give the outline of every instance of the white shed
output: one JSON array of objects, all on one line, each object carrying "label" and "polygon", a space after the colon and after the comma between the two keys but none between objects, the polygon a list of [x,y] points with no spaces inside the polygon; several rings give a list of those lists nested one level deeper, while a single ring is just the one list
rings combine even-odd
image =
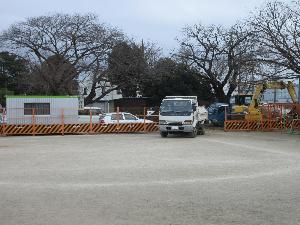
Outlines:
[{"label": "white shed", "polygon": [[62,123],[67,124],[78,123],[78,109],[79,105],[78,96],[6,96],[6,114],[7,124],[33,124],[31,123],[40,124],[60,124]]}]

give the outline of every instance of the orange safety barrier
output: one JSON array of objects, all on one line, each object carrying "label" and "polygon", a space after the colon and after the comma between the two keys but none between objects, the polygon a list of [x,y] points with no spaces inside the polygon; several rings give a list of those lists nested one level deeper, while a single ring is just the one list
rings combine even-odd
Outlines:
[{"label": "orange safety barrier", "polygon": [[9,136],[10,135],[42,135],[63,134],[61,135],[68,134],[90,134],[113,133],[124,133],[147,132],[151,132],[158,131],[157,123],[129,123],[127,124],[92,124],[92,126],[89,124],[68,124],[60,125],[62,124],[44,125],[31,125],[33,124],[25,125],[11,125],[1,126],[0,134]]},{"label": "orange safety barrier", "polygon": [[291,123],[289,128],[291,132],[292,131],[300,131],[300,119],[294,119]]},{"label": "orange safety barrier", "polygon": [[[139,115],[144,119],[144,123],[120,123],[118,120],[118,123],[109,124],[97,123],[93,122],[91,112],[90,115],[89,122],[81,123],[65,123],[69,119],[66,113],[67,109],[61,109],[59,117],[55,117],[42,121],[50,124],[41,124],[36,115],[34,109],[32,109],[32,116],[25,118],[30,124],[23,124],[25,120],[21,118],[13,117],[14,121],[20,121],[20,124],[14,124],[3,122],[0,125],[0,135],[4,136],[19,135],[55,135],[59,134],[63,135],[68,134],[90,134],[113,133],[125,133],[148,132],[158,131],[157,121],[152,123],[146,122],[146,115]],[[54,122],[60,122],[60,124]],[[146,109],[143,110],[146,112]]]},{"label": "orange safety barrier", "polygon": [[259,108],[262,113],[262,117],[258,120],[252,120],[240,119],[242,120],[231,119],[229,118],[234,118],[235,114],[230,114],[226,112],[225,120],[224,125],[224,130],[227,131],[269,131],[289,129],[300,129],[300,123],[298,119],[294,119],[299,116],[299,112],[293,111],[299,106],[296,104],[282,103],[277,104],[272,104],[264,105]]},{"label": "orange safety barrier", "polygon": [[227,131],[265,131],[280,130],[293,128],[296,129],[300,129],[300,122],[295,120],[296,121],[289,121],[285,123],[284,121],[270,120],[259,121],[241,120],[226,120],[224,124],[224,130]]}]

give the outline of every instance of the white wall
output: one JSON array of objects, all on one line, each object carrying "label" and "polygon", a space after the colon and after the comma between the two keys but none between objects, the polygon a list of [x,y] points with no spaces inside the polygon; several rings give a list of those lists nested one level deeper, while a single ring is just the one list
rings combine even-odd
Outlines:
[{"label": "white wall", "polygon": [[65,97],[67,98],[59,97],[47,97],[43,98],[39,97],[32,97],[26,96],[22,97],[16,96],[18,97],[9,97],[6,99],[7,117],[7,124],[29,124],[33,123],[33,116],[29,115],[24,115],[24,103],[50,103],[50,115],[36,115],[34,118],[35,124],[61,124],[62,120],[62,112],[64,115],[63,119],[65,124],[70,124],[78,122],[78,97]]}]

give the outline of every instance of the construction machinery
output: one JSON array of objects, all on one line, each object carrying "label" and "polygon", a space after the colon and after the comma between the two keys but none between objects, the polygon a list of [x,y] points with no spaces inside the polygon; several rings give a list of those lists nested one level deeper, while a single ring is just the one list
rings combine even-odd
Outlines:
[{"label": "construction machinery", "polygon": [[[297,97],[295,89],[293,84],[290,80],[286,83],[282,81],[274,81],[276,82],[272,82],[259,84],[255,86],[255,90],[253,94],[251,102],[249,106],[246,111],[245,119],[248,120],[259,120],[262,118],[262,114],[261,110],[259,106],[261,102],[261,97],[264,92],[268,89],[287,89],[291,98],[292,101],[295,105],[297,102]],[[299,113],[299,106],[294,110]]]},{"label": "construction machinery", "polygon": [[251,102],[253,95],[249,94],[240,94],[240,93],[233,96],[230,101],[231,109],[231,113],[244,113],[246,109],[247,109]]}]

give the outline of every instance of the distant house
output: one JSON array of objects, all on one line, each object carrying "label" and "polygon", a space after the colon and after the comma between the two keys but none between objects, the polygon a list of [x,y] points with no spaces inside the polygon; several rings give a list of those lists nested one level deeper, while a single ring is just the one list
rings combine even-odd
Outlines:
[{"label": "distant house", "polygon": [[[121,92],[119,91],[121,90],[114,90],[106,95],[98,102],[88,105],[89,106],[94,107],[98,107],[102,109],[102,111],[106,113],[114,110],[114,100],[119,99],[123,97]],[[104,83],[99,86],[103,86],[102,88],[98,88],[96,91],[96,98],[102,95],[102,93],[106,91],[111,88],[112,88],[112,86],[109,82],[105,82],[105,86]],[[89,92],[89,91],[91,84],[87,83],[81,86],[81,88],[80,93],[85,97]]]},{"label": "distant house", "polygon": [[131,97],[127,98],[122,98],[114,100],[113,107],[114,105],[114,111],[118,110],[117,109],[118,106],[120,110],[120,111],[127,112],[129,112],[135,114],[143,115],[144,113],[144,107],[146,107],[148,108],[152,106],[149,100],[150,100],[149,98],[145,97]]}]

